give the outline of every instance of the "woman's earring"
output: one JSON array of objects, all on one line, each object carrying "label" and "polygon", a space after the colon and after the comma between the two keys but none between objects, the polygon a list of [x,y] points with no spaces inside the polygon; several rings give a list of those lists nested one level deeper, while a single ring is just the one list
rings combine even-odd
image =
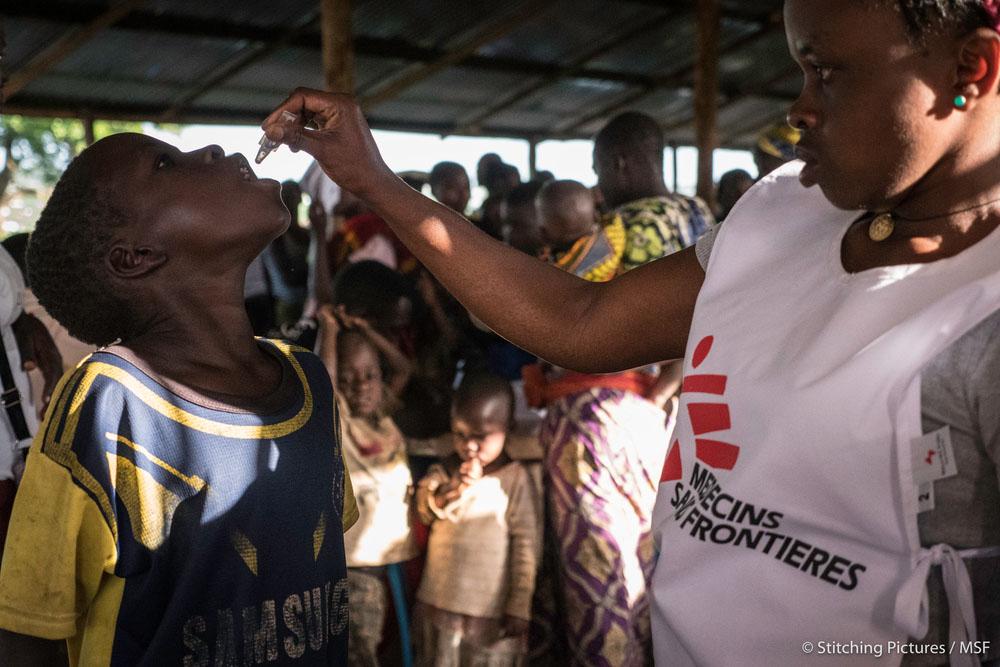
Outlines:
[{"label": "woman's earring", "polygon": [[964,95],[960,94],[955,97],[953,101],[954,105],[957,109],[964,109],[968,103],[968,98]]}]

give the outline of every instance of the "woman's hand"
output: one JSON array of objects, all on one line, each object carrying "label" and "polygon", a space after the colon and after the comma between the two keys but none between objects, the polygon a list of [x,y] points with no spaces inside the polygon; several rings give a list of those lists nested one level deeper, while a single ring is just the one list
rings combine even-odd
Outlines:
[{"label": "woman's hand", "polygon": [[[263,123],[262,127],[270,140],[288,145],[294,151],[302,150],[313,156],[327,175],[337,184],[364,199],[388,179],[398,180],[382,159],[363,114],[352,96],[298,87]],[[296,115],[298,123],[289,123],[281,119],[282,111],[288,111]]]}]

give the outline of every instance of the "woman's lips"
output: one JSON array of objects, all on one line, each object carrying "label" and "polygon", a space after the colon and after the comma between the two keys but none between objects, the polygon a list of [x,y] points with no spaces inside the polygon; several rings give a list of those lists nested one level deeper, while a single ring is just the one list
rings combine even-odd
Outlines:
[{"label": "woman's lips", "polygon": [[799,175],[799,179],[803,186],[807,187],[811,187],[817,183],[819,166],[819,162],[815,154],[811,151],[801,147],[796,147],[796,156],[804,163]]}]

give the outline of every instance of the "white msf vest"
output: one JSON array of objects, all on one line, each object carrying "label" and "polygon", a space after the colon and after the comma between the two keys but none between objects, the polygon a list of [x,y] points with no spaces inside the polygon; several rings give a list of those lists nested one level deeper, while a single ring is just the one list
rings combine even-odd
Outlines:
[{"label": "white msf vest", "polygon": [[[924,550],[919,544],[916,518],[918,501],[911,460],[911,441],[921,437],[920,371],[931,359],[1000,307],[1000,229],[956,257],[928,264],[874,269],[851,275],[841,267],[841,240],[857,213],[834,209],[817,188],[805,189],[797,182],[798,162],[765,179],[742,199],[716,239],[705,283],[698,298],[685,363],[685,380],[675,437],[664,468],[652,525],[658,556],[653,582],[653,632],[657,665],[795,665],[818,659],[802,649],[820,653],[820,642],[854,643],[858,648],[825,660],[830,664],[870,664],[877,659],[862,646],[880,644],[884,652],[878,664],[897,664],[901,658],[888,644],[924,636],[927,628],[926,576],[931,565],[941,563],[949,596],[952,639],[976,639],[971,589],[963,559],[988,553],[957,553],[945,544]],[[955,650],[951,663],[972,659]]]}]

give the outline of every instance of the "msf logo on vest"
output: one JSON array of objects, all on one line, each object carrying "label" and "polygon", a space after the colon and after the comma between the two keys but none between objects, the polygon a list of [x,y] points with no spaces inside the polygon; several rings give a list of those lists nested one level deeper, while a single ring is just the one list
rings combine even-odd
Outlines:
[{"label": "msf logo on vest", "polygon": [[[728,404],[719,402],[692,402],[687,403],[687,411],[695,438],[695,455],[698,460],[714,469],[733,470],[740,455],[740,446],[717,439],[714,435],[731,429],[731,418]],[[728,376],[724,375],[699,373],[686,376],[682,384],[682,393],[697,393],[721,397],[725,395]],[[661,476],[660,483],[681,480],[684,475],[679,442],[675,440],[669,450]],[[696,370],[706,361],[714,343],[714,337],[706,336],[696,346],[692,359],[692,368]]]},{"label": "msf logo on vest", "polygon": [[[683,532],[706,544],[752,550],[840,589],[850,592],[857,587],[867,566],[783,531],[784,513],[726,492],[720,481],[711,470],[733,470],[740,456],[741,446],[720,439],[720,435],[732,429],[729,405],[718,400],[691,400],[686,404],[695,443],[695,459],[685,480],[679,439],[673,442],[667,456],[660,483],[673,483],[669,499],[672,517]],[[725,396],[728,376],[701,372],[688,375],[682,383],[682,393],[721,397]],[[692,359],[692,368],[697,371],[704,363],[712,350],[714,338],[708,335],[697,344]]]}]

